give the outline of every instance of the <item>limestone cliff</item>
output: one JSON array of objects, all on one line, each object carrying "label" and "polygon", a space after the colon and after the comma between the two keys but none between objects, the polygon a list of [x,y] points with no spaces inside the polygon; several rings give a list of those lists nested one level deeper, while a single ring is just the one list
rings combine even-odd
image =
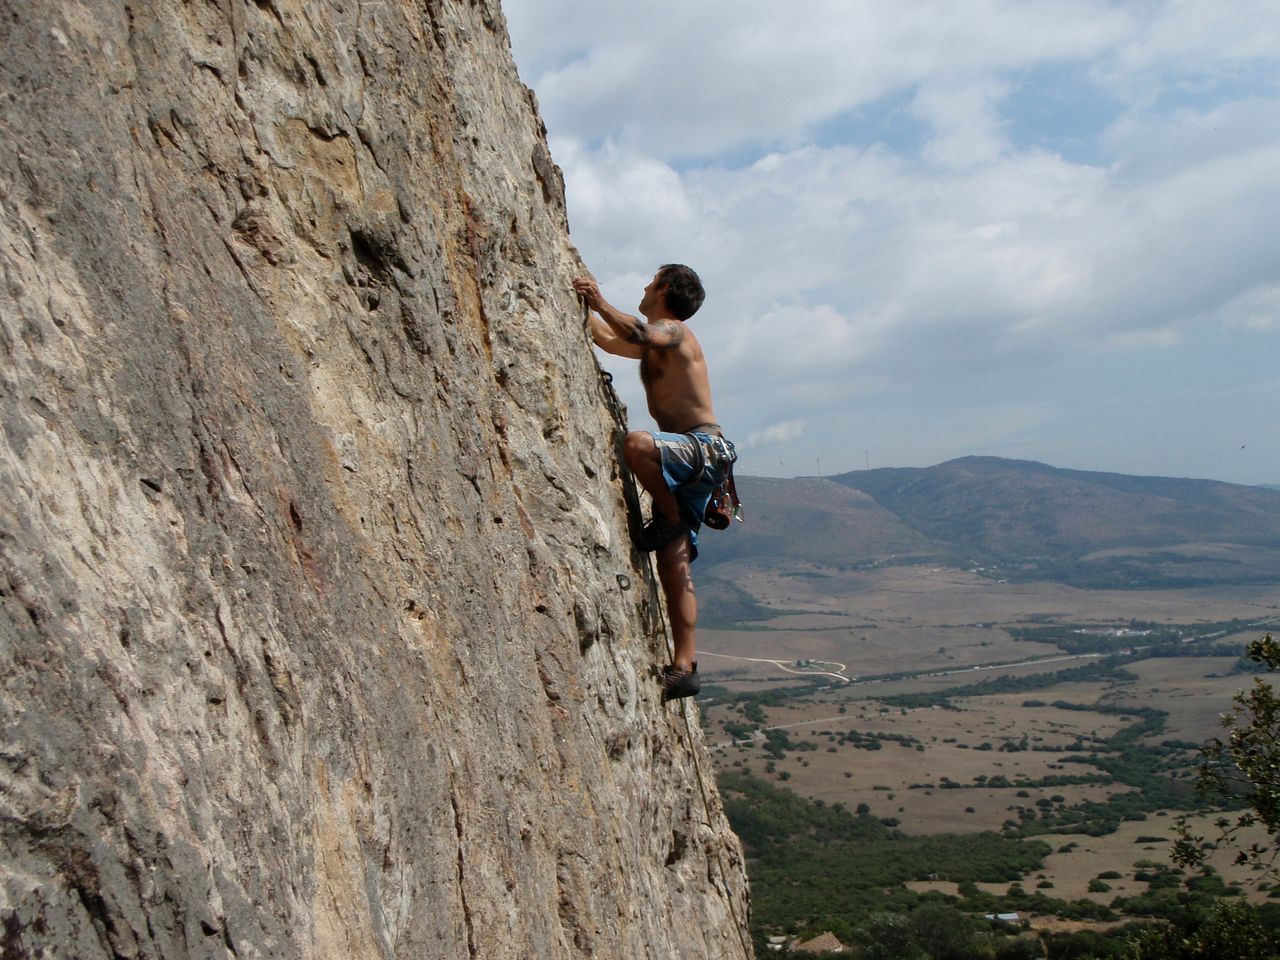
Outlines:
[{"label": "limestone cliff", "polygon": [[652,668],[666,657],[645,563],[628,545],[622,481],[614,464],[617,432],[568,282],[574,269],[560,182],[531,96],[516,77],[497,0],[6,0],[0,6],[0,252],[0,956],[17,957],[611,958],[747,957],[742,857],[716,797],[692,708],[660,705]]}]

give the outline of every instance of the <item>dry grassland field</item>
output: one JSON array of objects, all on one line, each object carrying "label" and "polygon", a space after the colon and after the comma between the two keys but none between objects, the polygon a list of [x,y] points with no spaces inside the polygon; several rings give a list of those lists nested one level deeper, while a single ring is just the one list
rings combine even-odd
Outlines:
[{"label": "dry grassland field", "polygon": [[[767,573],[726,565],[717,568],[716,575],[733,581],[765,607],[781,611],[779,616],[738,629],[701,629],[700,654],[706,678],[743,691],[792,678],[778,663],[795,670],[795,660],[818,660],[836,666],[821,667],[851,678],[909,671],[951,670],[1019,662],[1061,653],[1052,644],[1013,641],[1007,627],[1061,623],[1113,625],[1135,620],[1154,623],[1191,624],[1240,618],[1280,620],[1280,589],[1269,587],[1167,591],[1087,591],[1052,583],[1004,584],[967,571],[928,567],[893,567],[876,571],[836,572],[814,567]],[[1253,635],[1231,637],[1242,644]]]},{"label": "dry grassland field", "polygon": [[1154,705],[1170,713],[1162,738],[1199,742],[1222,733],[1220,718],[1223,713],[1230,710],[1232,696],[1251,683],[1251,678],[1228,674],[1235,662],[1229,658],[1200,658],[1194,662],[1177,659],[1156,659],[1138,662],[1126,668],[1140,677],[1140,686],[1123,688],[1116,692],[1115,702]]},{"label": "dry grassland field", "polygon": [[[1123,823],[1118,830],[1107,836],[1062,835],[1054,838],[1060,852],[1050,855],[1034,879],[1044,878],[1054,883],[1053,894],[1062,899],[1090,898],[1108,904],[1116,895],[1131,896],[1142,893],[1147,884],[1132,877],[1145,862],[1167,863],[1170,842],[1160,843],[1146,842],[1153,837],[1172,837],[1173,817],[1152,817],[1141,823]],[[1238,885],[1250,899],[1260,903],[1266,899],[1266,891],[1257,889],[1256,884],[1261,877],[1259,868],[1234,864],[1233,851],[1222,849],[1214,852],[1208,861],[1229,885]],[[1088,890],[1089,881],[1108,871],[1120,872],[1123,877],[1104,881],[1112,888],[1110,892],[1092,892]],[[1193,829],[1207,835],[1213,832],[1212,817],[1194,817],[1189,821]],[[1256,829],[1241,836],[1248,842],[1265,840],[1265,830]]]},{"label": "dry grassland field", "polygon": [[[1066,655],[1054,645],[1014,641],[1005,628],[1016,625],[1160,623],[1185,624],[1274,616],[1280,596],[1277,588],[1146,592],[1084,591],[1052,584],[1000,584],[963,571],[908,567],[824,577],[754,577],[746,586],[758,599],[775,608],[816,612],[785,615],[746,630],[705,630],[700,655],[706,682],[745,692],[797,686],[806,674],[822,676],[831,686],[763,709],[766,721],[752,726],[784,729],[793,744],[812,743],[813,749],[787,749],[781,757],[768,757],[763,742],[735,743],[724,725],[747,723],[741,711],[703,700],[709,740],[720,768],[746,768],[805,797],[854,808],[863,803],[910,835],[999,829],[1025,806],[1070,806],[1086,800],[1100,801],[1130,788],[1119,784],[1016,785],[1020,782],[1098,773],[1094,766],[1070,762],[1071,753],[1047,751],[1110,736],[1138,720],[1124,714],[1059,708],[1053,702],[1124,709],[1155,708],[1168,713],[1165,728],[1154,740],[1199,743],[1221,732],[1220,715],[1231,707],[1231,696],[1252,682],[1246,675],[1228,675],[1236,660],[1230,657],[1185,657],[1139,660],[1124,667],[1137,681],[1061,682],[1030,691],[956,698],[952,708],[884,706],[875,697],[953,689],[996,678],[1033,677],[1098,662],[1098,654]],[[856,677],[916,670],[915,676],[868,683]],[[860,749],[853,736],[879,739],[880,749]],[[1187,750],[1185,777],[1190,778],[1195,754]],[[1016,786],[985,786],[1000,776]],[[1241,644],[1257,636],[1247,632],[1234,637]]]},{"label": "dry grassland field", "polygon": [[777,571],[762,572],[748,564],[725,563],[716,568],[716,576],[733,581],[767,607],[842,615],[874,621],[882,619],[932,623],[961,622],[1014,620],[1033,614],[1048,614],[1062,619],[1109,621],[1131,617],[1138,606],[1148,611],[1144,619],[1184,622],[1225,619],[1234,616],[1274,616],[1280,607],[1280,590],[1273,586],[1171,590],[1086,590],[1049,582],[1004,583],[967,570],[922,566],[895,566],[863,571],[840,571],[813,565],[791,564]]},{"label": "dry grassland field", "polygon": [[[1052,837],[1058,851],[1046,858],[1042,868],[1018,884],[1025,889],[1033,889],[1046,882],[1053,886],[1039,888],[1061,900],[1089,899],[1106,905],[1117,897],[1139,896],[1147,890],[1147,882],[1134,876],[1153,863],[1167,863],[1174,818],[1157,816],[1140,823],[1124,823],[1113,833],[1103,837],[1080,835],[1063,835]],[[1234,864],[1231,851],[1219,850],[1210,856],[1208,863],[1219,873],[1226,884],[1238,887],[1247,898],[1258,904],[1267,901],[1267,890],[1257,887],[1263,873],[1259,867]],[[908,887],[919,892],[935,890],[956,896],[959,885],[943,880],[908,882]],[[1202,816],[1189,819],[1192,829],[1206,834],[1212,832],[1212,817]],[[979,883],[978,888],[997,894],[1006,893],[1010,885]],[[1242,835],[1246,842],[1265,841],[1265,830],[1255,829]],[[1101,879],[1109,890],[1089,890],[1090,882]],[[1034,926],[1047,930],[1055,925],[1035,921]],[[1102,926],[1076,923],[1071,928]],[[1170,838],[1161,842],[1153,842],[1156,837]]]},{"label": "dry grassland field", "polygon": [[[1047,788],[1011,788],[985,789],[975,784],[976,778],[1004,775],[1010,782],[1089,772],[1090,768],[1062,763],[1064,754],[1032,751],[1006,752],[998,748],[1004,741],[1018,741],[1025,733],[1033,744],[1064,745],[1081,736],[1106,736],[1125,726],[1120,717],[1046,707],[1022,708],[1023,697],[985,697],[966,700],[960,710],[883,708],[875,700],[850,704],[842,716],[825,703],[788,705],[768,709],[768,725],[785,727],[793,742],[811,741],[818,746],[816,751],[788,751],[782,759],[772,760],[772,778],[787,774],[786,786],[802,796],[853,807],[866,802],[875,816],[896,818],[902,831],[913,834],[998,830],[1007,819],[1016,819],[1016,809],[1042,798],[1061,797],[1067,804],[1104,799],[1123,787],[1076,785]],[[766,775],[767,759],[760,744],[731,745],[728,736],[712,736],[717,764],[726,767],[742,761],[757,775]],[[878,750],[866,750],[838,740],[846,732],[889,736]],[[960,789],[942,788],[943,778],[962,785]]]}]

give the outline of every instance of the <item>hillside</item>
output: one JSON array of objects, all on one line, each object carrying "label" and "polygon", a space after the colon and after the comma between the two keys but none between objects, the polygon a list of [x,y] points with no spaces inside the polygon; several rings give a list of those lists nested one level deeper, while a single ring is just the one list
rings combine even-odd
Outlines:
[{"label": "hillside", "polygon": [[569,282],[580,266],[568,237],[563,191],[532,96],[517,77],[498,0],[381,3],[14,0],[0,22],[0,268],[0,953],[7,958],[515,958],[748,957],[746,875],[711,776],[694,706],[661,703],[654,668],[668,657],[645,560],[629,548],[625,494],[614,456],[618,432]]},{"label": "hillside", "polygon": [[810,478],[787,479],[741,477],[736,480],[744,505],[744,522],[724,534],[708,532],[704,537],[707,566],[731,560],[749,559],[770,562],[781,559],[840,567],[881,561],[887,557],[932,557],[948,550],[948,544],[916,530],[866,492],[827,480]]},{"label": "hillside", "polygon": [[1017,580],[1047,579],[1084,587],[1187,587],[1280,581],[1280,492],[1203,480],[1138,477],[1060,469],[1033,462],[971,456],[932,467],[857,471],[823,480],[743,478],[740,485],[750,520],[727,538],[707,538],[710,564],[731,560],[806,562],[829,566],[924,562],[980,567],[987,576]]}]

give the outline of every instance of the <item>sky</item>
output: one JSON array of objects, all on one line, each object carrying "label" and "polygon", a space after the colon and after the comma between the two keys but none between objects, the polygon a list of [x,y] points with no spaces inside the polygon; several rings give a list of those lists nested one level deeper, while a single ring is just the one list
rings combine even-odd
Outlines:
[{"label": "sky", "polygon": [[[1076,469],[1280,485],[1280,0],[1097,2],[1093,0],[653,0],[645,5],[581,0],[503,0],[517,66],[538,100],[554,157],[565,173],[571,236],[611,303],[632,313],[656,268],[667,261],[693,265],[707,287],[707,302],[690,323],[708,357],[717,416],[738,446],[740,475],[823,476],[871,467],[927,466],[970,454],[1025,459]],[[633,361],[601,355],[630,408],[633,428],[651,429]]]}]

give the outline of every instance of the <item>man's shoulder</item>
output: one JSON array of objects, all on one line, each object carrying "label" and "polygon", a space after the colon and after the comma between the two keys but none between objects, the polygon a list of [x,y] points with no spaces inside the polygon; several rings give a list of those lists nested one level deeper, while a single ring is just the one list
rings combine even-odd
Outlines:
[{"label": "man's shoulder", "polygon": [[680,352],[692,359],[702,357],[702,350],[700,342],[696,335],[688,324],[682,321],[678,321],[682,330],[682,337],[680,345]]},{"label": "man's shoulder", "polygon": [[682,320],[675,317],[663,317],[660,322],[664,324],[668,329],[681,331],[681,335],[686,339],[698,341],[692,327],[687,320]]}]

